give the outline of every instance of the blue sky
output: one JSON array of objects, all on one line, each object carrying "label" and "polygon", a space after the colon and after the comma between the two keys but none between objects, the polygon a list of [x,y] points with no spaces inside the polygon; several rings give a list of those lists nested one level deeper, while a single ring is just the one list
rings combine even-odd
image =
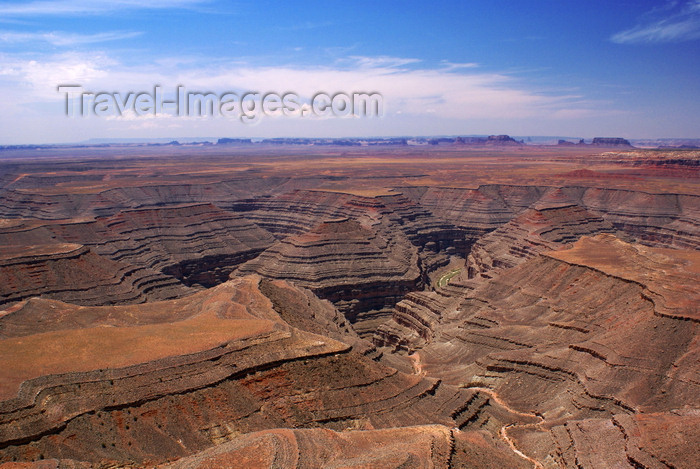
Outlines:
[{"label": "blue sky", "polygon": [[[700,139],[700,0],[668,1],[497,1],[483,1],[227,2],[212,0],[29,1],[0,1],[0,144],[71,142],[94,138],[161,137],[230,137],[439,135],[508,133],[512,135],[619,136],[630,138],[686,137]],[[56,89],[61,84],[81,84],[86,91],[132,92],[149,91],[156,83],[172,94],[178,84],[197,91],[294,92],[306,100],[316,92],[380,92],[384,98],[384,115],[380,118],[328,118],[264,117],[252,125],[224,117],[205,118],[164,116],[65,117],[64,98]]]}]

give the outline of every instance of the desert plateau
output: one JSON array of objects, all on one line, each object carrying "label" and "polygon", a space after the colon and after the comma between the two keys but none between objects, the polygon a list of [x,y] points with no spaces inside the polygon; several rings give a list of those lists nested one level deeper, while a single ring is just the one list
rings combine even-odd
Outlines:
[{"label": "desert plateau", "polygon": [[700,457],[700,152],[693,150],[506,145],[488,147],[453,143],[433,146],[352,147],[307,145],[109,146],[3,150],[0,167],[0,467],[7,468],[159,467],[165,468],[274,467],[694,468]]}]

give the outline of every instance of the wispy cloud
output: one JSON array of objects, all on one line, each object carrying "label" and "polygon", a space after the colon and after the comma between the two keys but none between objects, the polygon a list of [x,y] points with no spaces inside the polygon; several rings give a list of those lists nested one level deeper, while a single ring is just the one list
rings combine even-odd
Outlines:
[{"label": "wispy cloud", "polygon": [[444,70],[454,70],[465,69],[478,68],[479,64],[474,62],[462,63],[455,63],[444,60],[441,63]]},{"label": "wispy cloud", "polygon": [[48,58],[28,60],[22,55],[17,56],[0,54],[0,84],[5,86],[0,86],[0,96],[5,96],[7,101],[17,106],[33,102],[48,102],[56,96],[56,86],[66,83],[95,83],[101,80],[108,80],[109,70],[119,65],[115,61],[103,55],[93,54],[88,55],[69,52],[54,55]]},{"label": "wispy cloud", "polygon": [[102,14],[122,10],[149,9],[189,8],[208,3],[209,0],[121,0],[107,1],[85,0],[57,0],[51,1],[11,2],[0,5],[0,15],[7,16],[32,16],[49,15],[53,16],[68,15],[86,15]]},{"label": "wispy cloud", "polygon": [[[468,64],[443,63],[431,66],[412,58],[355,56],[321,65],[278,64],[208,60],[202,57],[162,59],[147,63],[125,63],[106,54],[73,51],[30,58],[24,53],[0,53],[0,94],[6,106],[0,117],[0,142],[18,142],[35,141],[31,129],[44,128],[43,141],[76,141],[88,136],[167,136],[236,135],[258,136],[285,135],[319,136],[436,134],[492,131],[484,129],[512,129],[524,135],[530,122],[549,122],[553,125],[575,125],[581,121],[608,117],[615,112],[612,103],[596,102],[567,90],[537,89],[518,78],[518,74],[485,72]],[[184,85],[188,92],[260,92],[296,93],[303,104],[320,91],[328,93],[378,92],[384,96],[383,119],[333,119],[311,118],[301,119],[259,119],[254,128],[226,118],[214,119],[190,117],[138,118],[128,114],[112,119],[68,119],[63,114],[65,97],[57,90],[57,85],[81,85],[87,92],[152,92],[154,85],[160,85],[167,100],[174,96],[178,85]]]},{"label": "wispy cloud", "polygon": [[700,39],[700,0],[692,0],[684,2],[670,2],[663,8],[656,9],[645,16],[654,18],[632,28],[616,33],[610,38],[613,43],[624,44],[657,43],[679,42]]},{"label": "wispy cloud", "polygon": [[62,84],[80,84],[89,90],[113,90],[128,91],[149,90],[156,84],[172,90],[181,83],[190,90],[221,91],[294,92],[306,100],[318,92],[380,92],[383,96],[389,113],[420,116],[430,113],[448,119],[501,118],[525,118],[549,116],[558,111],[566,110],[573,113],[594,112],[599,103],[593,105],[584,98],[568,93],[545,92],[534,90],[511,75],[478,71],[467,64],[462,67],[427,67],[415,59],[395,57],[352,57],[332,65],[304,66],[286,65],[264,66],[244,63],[232,64],[168,61],[149,65],[129,66],[107,56],[72,53],[28,61],[18,56],[13,59],[0,57],[0,73],[12,90],[22,86],[25,91],[23,98],[30,102],[60,100],[55,88]]},{"label": "wispy cloud", "polygon": [[142,32],[134,31],[115,31],[92,34],[81,34],[61,32],[26,33],[22,32],[0,31],[0,42],[11,43],[38,42],[46,42],[56,46],[74,46],[98,43],[133,38],[143,34]]},{"label": "wispy cloud", "polygon": [[296,31],[311,30],[330,27],[334,25],[334,23],[330,21],[314,22],[308,21],[303,22],[290,25],[276,27],[279,31]]},{"label": "wispy cloud", "polygon": [[336,61],[340,65],[345,64],[353,68],[367,69],[386,68],[395,68],[402,67],[406,65],[419,63],[420,59],[410,58],[406,58],[386,56],[376,56],[372,57],[364,56],[351,56],[346,58],[342,58]]}]

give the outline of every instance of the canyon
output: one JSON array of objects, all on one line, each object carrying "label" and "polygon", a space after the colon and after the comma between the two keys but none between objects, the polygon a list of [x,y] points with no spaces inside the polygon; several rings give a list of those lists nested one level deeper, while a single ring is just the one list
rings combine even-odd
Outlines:
[{"label": "canyon", "polygon": [[0,468],[156,467],[160,468],[265,467],[693,468],[700,458],[700,154],[692,149],[641,150],[603,139],[594,145],[532,146],[521,144],[395,146],[283,145],[134,146],[4,149],[0,158]]}]

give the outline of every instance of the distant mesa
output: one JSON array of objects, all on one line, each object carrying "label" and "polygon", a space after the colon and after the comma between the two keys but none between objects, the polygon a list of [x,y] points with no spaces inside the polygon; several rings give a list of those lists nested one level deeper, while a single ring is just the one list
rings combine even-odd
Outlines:
[{"label": "distant mesa", "polygon": [[441,145],[504,146],[524,145],[524,141],[518,141],[507,135],[491,135],[487,137],[468,137],[464,136],[452,137],[439,137],[435,138],[425,137],[408,138],[402,137],[376,138],[270,138],[258,140],[243,138],[221,138],[217,139],[217,145],[248,145],[253,144],[276,145],[302,145],[325,146],[404,146],[427,145]]},{"label": "distant mesa", "polygon": [[597,137],[593,139],[592,144],[594,146],[625,146],[632,147],[631,143],[627,140],[623,138],[616,137],[612,138]]},{"label": "distant mesa", "polygon": [[700,146],[696,145],[680,145],[676,146],[659,146],[658,149],[683,150],[696,150],[700,149]]},{"label": "distant mesa", "polygon": [[216,143],[218,145],[226,145],[247,144],[251,144],[252,140],[250,139],[238,138],[219,138]]},{"label": "distant mesa", "polygon": [[587,142],[583,139],[570,137],[546,136],[534,136],[514,137],[504,134],[500,135],[414,136],[354,138],[328,138],[324,137],[274,138],[207,137],[191,138],[95,138],[76,143],[60,144],[36,144],[0,145],[0,152],[7,152],[41,150],[66,150],[84,148],[129,148],[152,147],[157,148],[225,145],[232,147],[241,146],[254,148],[262,146],[309,146],[384,147],[391,148],[421,146],[507,146],[517,147],[522,146],[613,147],[653,148],[675,150],[693,150],[700,149],[700,138],[670,138],[629,140],[618,137],[597,137]]},{"label": "distant mesa", "polygon": [[520,145],[524,143],[517,141],[511,137],[507,135],[490,135],[486,140],[486,144],[497,145]]},{"label": "distant mesa", "polygon": [[509,146],[524,145],[524,142],[518,141],[507,135],[491,135],[487,137],[457,137],[453,138],[449,137],[434,138],[428,139],[428,143],[432,145],[471,145],[475,146],[490,145],[499,145],[497,146],[505,145]]},{"label": "distant mesa", "polygon": [[570,146],[585,145],[584,139],[580,139],[579,142],[575,143],[567,140],[561,139],[559,139],[557,145],[560,146]]},{"label": "distant mesa", "polygon": [[634,145],[638,147],[678,150],[693,150],[700,149],[700,139],[694,138],[661,138],[657,139],[639,139],[634,141]]},{"label": "distant mesa", "polygon": [[562,139],[558,140],[558,146],[582,146],[605,147],[632,147],[631,143],[627,140],[623,138],[617,137],[595,137],[589,145],[585,143],[584,139],[580,139],[577,143]]}]

